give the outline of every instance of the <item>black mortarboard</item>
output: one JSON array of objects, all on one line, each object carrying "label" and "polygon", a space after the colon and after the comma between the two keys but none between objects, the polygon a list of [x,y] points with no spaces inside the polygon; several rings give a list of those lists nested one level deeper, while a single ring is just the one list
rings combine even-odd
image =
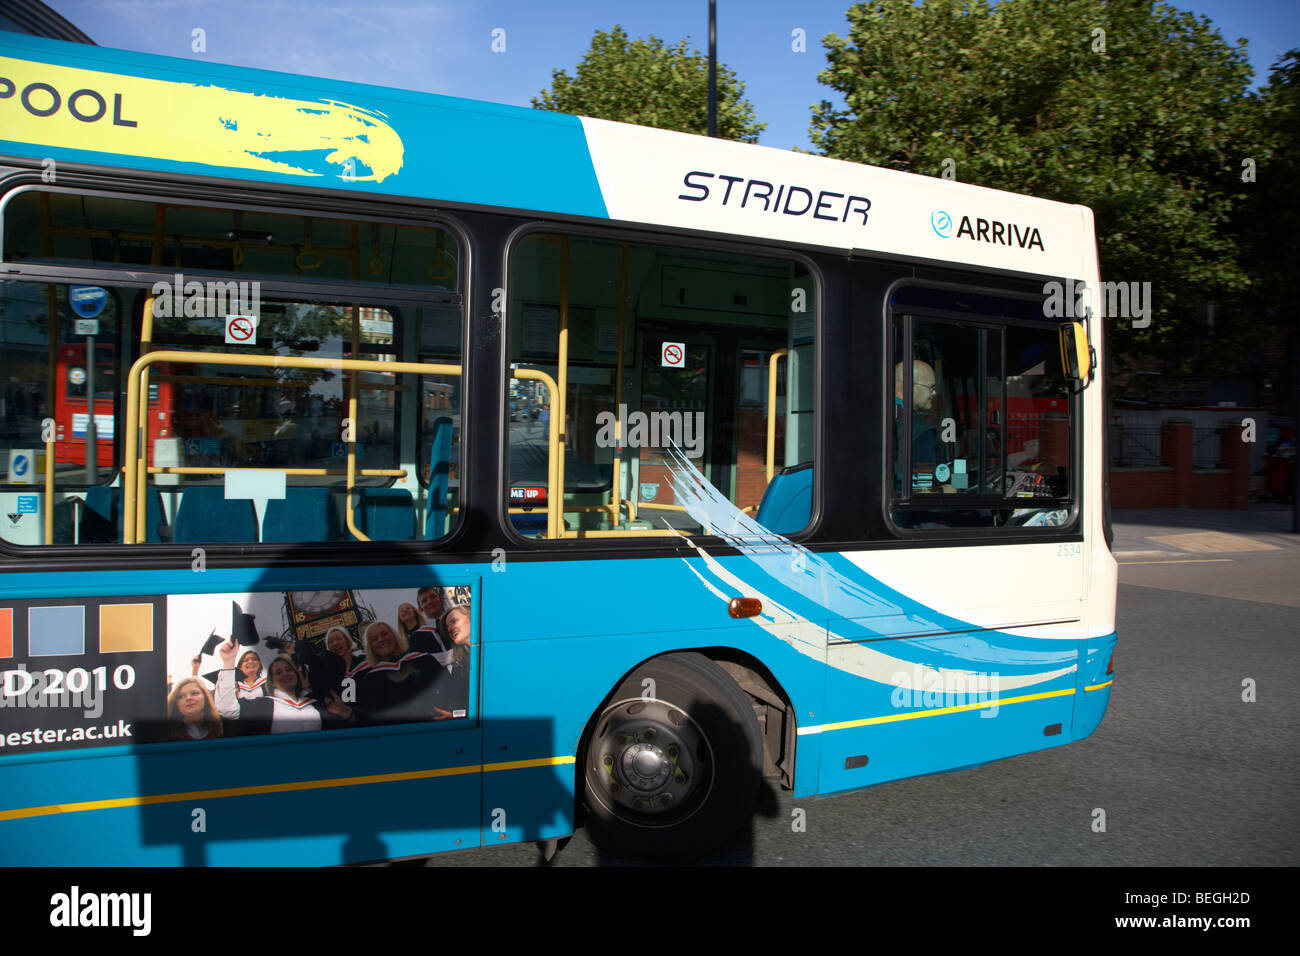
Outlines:
[{"label": "black mortarboard", "polygon": [[217,635],[215,628],[206,640],[200,652],[202,655],[212,655],[223,641],[221,637]]},{"label": "black mortarboard", "polygon": [[231,631],[232,637],[240,646],[255,646],[260,642],[254,626],[255,616],[244,613],[239,604],[232,601],[232,620]]}]

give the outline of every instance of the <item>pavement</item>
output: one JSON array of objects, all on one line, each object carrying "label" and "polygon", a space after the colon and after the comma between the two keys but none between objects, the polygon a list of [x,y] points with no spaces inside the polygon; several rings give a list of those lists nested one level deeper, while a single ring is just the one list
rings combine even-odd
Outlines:
[{"label": "pavement", "polygon": [[1294,607],[1300,607],[1300,534],[1291,533],[1293,511],[1289,505],[1257,505],[1246,511],[1177,509],[1114,510],[1112,516],[1114,535],[1112,550],[1120,566],[1120,583]]}]

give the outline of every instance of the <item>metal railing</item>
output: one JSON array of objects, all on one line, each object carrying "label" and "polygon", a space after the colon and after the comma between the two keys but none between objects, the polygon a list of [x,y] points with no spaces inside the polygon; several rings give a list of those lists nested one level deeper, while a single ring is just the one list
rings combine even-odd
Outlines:
[{"label": "metal railing", "polygon": [[[147,377],[152,366],[163,362],[192,364],[197,363],[245,367],[314,369],[445,375],[462,375],[461,365],[366,360],[192,352],[176,350],[150,351],[135,361],[129,374],[127,401],[123,416],[126,422],[123,485],[123,544],[132,544],[146,540],[146,482],[148,473],[183,473],[192,469],[155,468],[147,465],[147,437],[142,396],[147,394]],[[358,402],[354,391],[348,402],[348,417],[355,424],[345,440],[348,447],[346,474],[347,505],[344,510],[347,529],[358,540],[370,540],[355,524],[352,507],[357,476],[392,475],[390,470],[357,469],[355,433]],[[322,469],[292,469],[295,474],[327,475],[332,470]],[[222,468],[203,468],[201,473],[216,474],[229,470]],[[552,459],[557,437],[553,429],[551,437]],[[286,471],[285,469],[261,468],[244,470]],[[548,525],[555,520],[548,514]]]},{"label": "metal railing", "polygon": [[1157,467],[1162,464],[1161,447],[1161,435],[1162,427],[1158,425],[1128,425],[1120,423],[1110,425],[1109,436],[1110,465],[1114,467]]},{"label": "metal railing", "polygon": [[1193,435],[1193,468],[1211,469],[1221,467],[1221,430],[1215,426],[1208,428],[1195,428]]}]

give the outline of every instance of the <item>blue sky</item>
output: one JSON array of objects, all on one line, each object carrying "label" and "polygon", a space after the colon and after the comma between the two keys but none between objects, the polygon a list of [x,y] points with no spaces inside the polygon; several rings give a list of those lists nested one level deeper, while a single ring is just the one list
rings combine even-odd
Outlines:
[{"label": "blue sky", "polygon": [[[593,31],[621,24],[633,37],[653,34],[671,43],[687,36],[703,52],[707,47],[707,0],[480,0],[476,3],[423,0],[45,0],[53,8],[103,46],[447,94],[525,106],[549,82],[553,68],[572,70],[589,46]],[[826,61],[820,38],[831,32],[846,34],[848,0],[718,0],[719,59],[740,75],[759,120],[769,124],[759,142],[779,148],[810,147],[807,136],[812,103],[836,97],[816,80]],[[1289,48],[1300,46],[1300,3],[1295,0],[1187,0],[1173,5],[1209,18],[1227,40],[1245,39],[1257,86],[1266,79],[1269,67]],[[196,27],[206,31],[206,53],[191,52],[191,34]],[[795,28],[806,31],[807,52],[793,53],[790,39]],[[505,53],[492,52],[495,29],[504,30]]]}]

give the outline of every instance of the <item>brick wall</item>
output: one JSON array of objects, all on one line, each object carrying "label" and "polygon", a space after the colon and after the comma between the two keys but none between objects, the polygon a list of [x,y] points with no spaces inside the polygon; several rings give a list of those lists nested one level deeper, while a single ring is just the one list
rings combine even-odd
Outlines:
[{"label": "brick wall", "polygon": [[1115,468],[1110,471],[1110,493],[1112,508],[1143,508],[1182,507],[1245,510],[1249,507],[1250,445],[1242,440],[1241,423],[1223,425],[1221,437],[1220,468],[1197,470],[1193,468],[1193,426],[1191,420],[1174,418],[1163,423],[1161,438],[1161,468]]},{"label": "brick wall", "polygon": [[1117,468],[1110,471],[1110,492],[1112,508],[1126,509],[1172,507],[1175,496],[1172,468],[1164,467],[1150,469],[1130,468]]}]

